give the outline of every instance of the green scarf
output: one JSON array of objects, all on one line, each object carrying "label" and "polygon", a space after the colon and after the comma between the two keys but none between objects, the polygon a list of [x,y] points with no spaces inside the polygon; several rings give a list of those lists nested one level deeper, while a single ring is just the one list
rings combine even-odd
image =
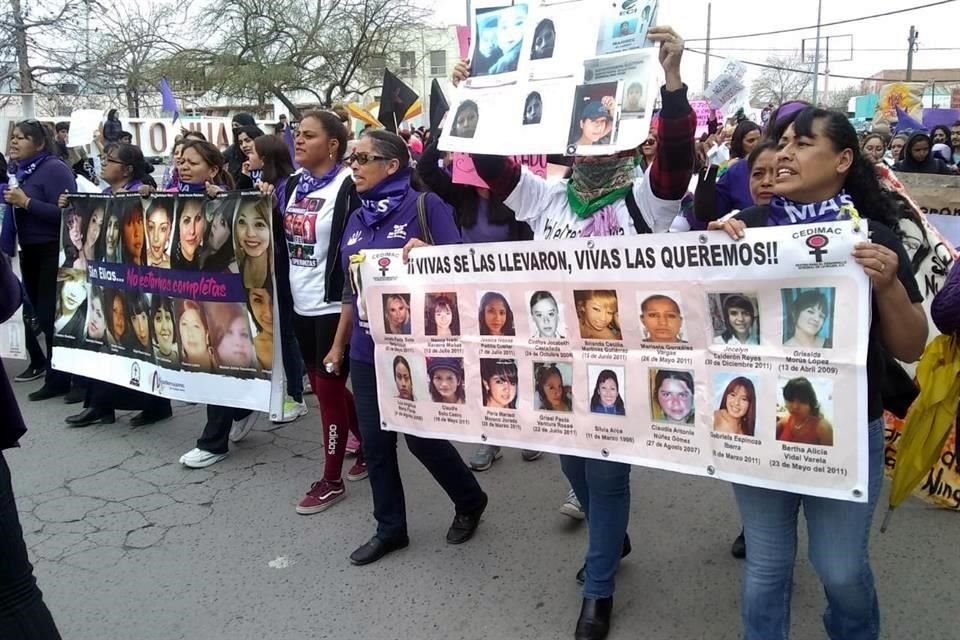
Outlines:
[{"label": "green scarf", "polygon": [[631,188],[634,180],[634,159],[630,156],[615,156],[596,162],[578,162],[574,164],[572,175],[567,184],[567,194],[570,208],[579,219],[587,219],[603,208],[625,197]]}]

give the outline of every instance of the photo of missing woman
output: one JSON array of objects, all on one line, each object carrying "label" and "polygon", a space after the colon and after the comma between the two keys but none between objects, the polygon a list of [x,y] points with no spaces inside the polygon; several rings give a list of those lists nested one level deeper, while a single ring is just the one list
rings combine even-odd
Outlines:
[{"label": "photo of missing woman", "polygon": [[72,207],[63,213],[60,263],[63,268],[86,269],[88,265],[101,260],[103,255],[101,250],[100,239],[104,223],[106,200],[99,198],[81,198],[72,200]]},{"label": "photo of missing woman", "polygon": [[237,253],[234,249],[233,236],[234,220],[236,212],[240,203],[240,193],[228,193],[219,195],[215,200],[207,202],[204,207],[204,213],[206,224],[200,254],[200,267],[202,271],[210,273],[239,273],[239,268],[237,262]]},{"label": "photo of missing woman", "polygon": [[65,269],[61,268],[58,272],[56,285],[57,289],[54,325],[54,344],[58,346],[73,347],[79,347],[84,334],[84,329],[86,321],[87,285],[87,276],[86,271],[77,269]]},{"label": "photo of missing woman", "polygon": [[427,372],[429,393],[433,403],[452,404],[465,404],[464,371],[462,358],[437,357],[427,359]]},{"label": "photo of missing woman", "polygon": [[708,301],[710,313],[713,344],[742,345],[759,345],[760,325],[759,306],[757,294],[753,293],[730,293],[708,294]]},{"label": "photo of missing woman", "polygon": [[615,142],[617,111],[616,99],[618,87],[616,82],[579,85],[576,90],[568,143],[574,153],[578,147],[611,144]]},{"label": "photo of missing woman", "polygon": [[272,251],[271,245],[272,215],[270,200],[266,198],[259,198],[255,200],[247,199],[241,200],[234,222],[234,241],[237,263],[245,288],[263,288],[270,278]]},{"label": "photo of missing woman", "polygon": [[115,199],[114,205],[118,207],[121,212],[119,219],[122,242],[122,254],[124,264],[142,266],[146,264],[146,248],[144,226],[144,216],[142,202],[139,196],[120,196]]},{"label": "photo of missing woman", "polygon": [[134,355],[140,359],[153,361],[152,342],[150,331],[150,301],[148,295],[140,292],[131,291],[127,293],[127,298],[131,339],[129,343]]},{"label": "photo of missing woman", "polygon": [[105,209],[105,220],[96,249],[97,260],[107,263],[121,263],[122,259],[120,243],[121,233],[120,234],[122,209],[116,202],[108,199]]},{"label": "photo of missing woman", "polygon": [[543,102],[541,94],[536,91],[532,91],[527,96],[525,100],[522,124],[525,126],[540,124],[543,117]]},{"label": "photo of missing woman", "polygon": [[478,8],[475,15],[474,43],[471,70],[471,77],[490,76],[513,72],[517,70],[524,37],[528,8],[526,4],[517,4],[500,7]]},{"label": "photo of missing woman", "polygon": [[390,294],[383,294],[382,298],[384,325],[385,333],[391,335],[411,335],[410,293],[392,293]]},{"label": "photo of missing woman", "polygon": [[819,288],[805,289],[781,289],[783,308],[782,314],[783,322],[783,345],[804,349],[826,349],[833,348],[833,330],[835,288]]},{"label": "photo of missing woman", "polygon": [[515,360],[507,359],[481,359],[480,363],[482,402],[483,406],[492,409],[517,409],[518,397],[518,368]]},{"label": "photo of missing woman", "polygon": [[129,317],[129,305],[127,297],[127,292],[111,288],[104,288],[104,307],[107,328],[106,337],[109,352],[117,354],[126,355],[126,351],[133,346],[133,332]]},{"label": "photo of missing woman", "polygon": [[394,386],[391,394],[395,399],[410,402],[415,402],[419,400],[423,400],[429,395],[426,366],[423,358],[409,354],[404,355],[382,354],[382,361],[388,371],[392,371]]},{"label": "photo of missing woman", "polygon": [[249,316],[246,305],[239,303],[218,303],[206,302],[203,306],[209,330],[210,342],[214,352],[217,373],[238,377],[255,377],[258,372],[257,356],[255,352]]},{"label": "photo of missing woman", "polygon": [[268,378],[271,376],[273,366],[274,338],[273,293],[272,284],[268,283],[268,287],[249,289],[247,309],[252,319],[256,334],[253,340],[257,360],[264,378]]},{"label": "photo of missing woman", "polygon": [[674,292],[650,294],[639,293],[640,320],[643,330],[643,341],[647,343],[668,344],[687,344],[686,334],[684,330],[684,318],[680,304],[681,300],[679,294]]},{"label": "photo of missing woman", "polygon": [[175,370],[179,369],[179,350],[176,317],[174,313],[175,304],[172,299],[153,294],[151,299],[150,314],[151,333],[153,337],[153,349],[156,362],[162,367]]},{"label": "photo of missing woman", "polygon": [[479,123],[479,112],[478,105],[473,100],[465,100],[458,105],[450,131],[450,135],[455,137],[466,138],[473,138]]},{"label": "photo of missing woman", "polygon": [[83,218],[78,209],[66,209],[63,214],[61,232],[61,239],[60,264],[61,268],[82,270],[86,270],[86,261],[83,252]]},{"label": "photo of missing woman", "polygon": [[175,305],[175,314],[180,342],[180,364],[182,370],[187,371],[210,373],[215,372],[215,361],[209,333],[209,329],[202,304],[192,300],[176,300]]},{"label": "photo of missing woman", "polygon": [[782,399],[777,406],[776,439],[783,442],[821,446],[833,446],[834,436],[831,422],[833,413],[833,381],[826,379],[809,379],[802,377],[790,379],[780,379],[780,392]]},{"label": "photo of missing woman", "polygon": [[171,267],[176,270],[193,271],[198,271],[200,264],[200,255],[207,225],[204,210],[204,205],[207,199],[205,195],[181,195],[176,198],[176,223],[171,260]]},{"label": "photo of missing woman", "polygon": [[425,322],[425,335],[441,337],[455,337],[460,335],[460,321],[456,293],[426,293],[425,300],[424,318]]},{"label": "photo of missing woman", "polygon": [[105,295],[103,287],[91,283],[87,300],[87,316],[84,337],[84,347],[91,350],[98,351],[104,349],[106,342],[106,333],[107,329],[105,307]]},{"label": "photo of missing woman", "polygon": [[650,369],[650,397],[652,412],[652,419],[656,422],[666,422],[693,425],[695,416],[695,390],[693,373],[688,371],[677,371],[661,369]]},{"label": "photo of missing woman", "polygon": [[572,399],[573,390],[572,383],[572,365],[568,363],[546,363],[534,362],[534,381],[536,411],[573,412]]},{"label": "photo of missing woman", "polygon": [[529,296],[530,322],[530,334],[531,338],[548,339],[564,339],[566,329],[564,325],[564,319],[561,307],[555,295],[548,291],[540,290],[532,292]]},{"label": "photo of missing woman", "polygon": [[616,290],[575,290],[574,295],[575,305],[578,318],[581,338],[595,340],[622,340],[622,334],[619,322],[618,299]]},{"label": "photo of missing woman", "polygon": [[174,215],[175,205],[173,196],[159,196],[151,199],[146,211],[147,266],[158,268],[170,269],[171,265],[169,247],[174,225]]},{"label": "photo of missing woman", "polygon": [[593,390],[590,403],[590,412],[596,414],[622,416],[626,416],[624,397],[626,393],[626,371],[624,367],[591,365],[588,368],[588,377]]},{"label": "photo of missing woman", "polygon": [[719,374],[714,377],[714,403],[717,408],[714,412],[713,428],[715,432],[754,437],[755,435],[757,409],[756,404],[758,383],[755,377],[736,374]]},{"label": "photo of missing woman", "polygon": [[496,291],[490,291],[482,294],[478,306],[478,324],[481,336],[516,336],[514,315],[509,303],[504,294]]},{"label": "photo of missing woman", "polygon": [[546,18],[538,22],[534,30],[533,40],[531,48],[530,60],[540,60],[549,59],[553,57],[557,37],[556,28],[552,19]]}]

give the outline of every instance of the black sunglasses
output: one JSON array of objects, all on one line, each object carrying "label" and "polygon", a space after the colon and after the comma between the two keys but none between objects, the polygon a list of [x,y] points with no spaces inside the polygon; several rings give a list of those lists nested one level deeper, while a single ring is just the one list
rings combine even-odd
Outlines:
[{"label": "black sunglasses", "polygon": [[376,160],[381,161],[388,161],[391,159],[389,158],[363,152],[355,152],[347,157],[346,161],[349,166],[355,162],[359,165],[364,166],[370,162]]}]

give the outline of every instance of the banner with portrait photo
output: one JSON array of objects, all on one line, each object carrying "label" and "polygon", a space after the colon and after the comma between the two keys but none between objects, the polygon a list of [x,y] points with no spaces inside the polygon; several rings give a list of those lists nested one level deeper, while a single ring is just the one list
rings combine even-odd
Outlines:
[{"label": "banner with portrait photo", "polygon": [[386,428],[416,435],[613,460],[800,493],[861,502],[867,498],[867,416],[866,359],[870,317],[868,278],[850,256],[854,245],[866,236],[851,223],[748,230],[746,240],[735,244],[723,232],[592,239],[588,245],[571,241],[447,246],[418,249],[404,265],[399,251],[371,251],[353,267],[362,283],[367,327],[374,338],[380,409]]},{"label": "banner with portrait photo", "polygon": [[54,284],[57,288],[53,359],[54,368],[177,400],[269,411],[283,403],[279,334],[274,338],[274,318],[278,316],[273,265],[272,200],[263,194],[231,192],[210,200],[206,195],[158,194],[145,199],[136,194],[110,195],[71,195],[70,206],[63,211],[59,273]]},{"label": "banner with portrait photo", "polygon": [[455,92],[440,144],[443,151],[505,155],[543,154],[602,155],[638,146],[648,134],[657,90],[653,82],[658,72],[658,57],[647,36],[649,27],[655,23],[658,0],[575,0],[560,3],[537,0],[507,4],[501,0],[484,0],[475,4],[471,75]]},{"label": "banner with portrait photo", "polygon": [[[25,325],[23,314],[23,308],[21,305],[8,320],[0,324],[0,358],[25,360],[29,359],[26,343]],[[18,256],[10,259],[13,272],[17,277],[21,278]]]}]

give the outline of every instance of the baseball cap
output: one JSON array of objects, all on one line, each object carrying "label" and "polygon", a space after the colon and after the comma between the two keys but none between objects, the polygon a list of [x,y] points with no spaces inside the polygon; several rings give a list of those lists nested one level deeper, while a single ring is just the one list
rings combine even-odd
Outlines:
[{"label": "baseball cap", "polygon": [[581,119],[593,119],[604,118],[612,120],[612,116],[605,106],[599,101],[592,100],[583,107],[581,114]]},{"label": "baseball cap", "polygon": [[428,375],[432,377],[437,370],[444,369],[452,371],[462,380],[463,378],[463,367],[462,360],[458,358],[437,357],[428,359],[427,366]]}]

